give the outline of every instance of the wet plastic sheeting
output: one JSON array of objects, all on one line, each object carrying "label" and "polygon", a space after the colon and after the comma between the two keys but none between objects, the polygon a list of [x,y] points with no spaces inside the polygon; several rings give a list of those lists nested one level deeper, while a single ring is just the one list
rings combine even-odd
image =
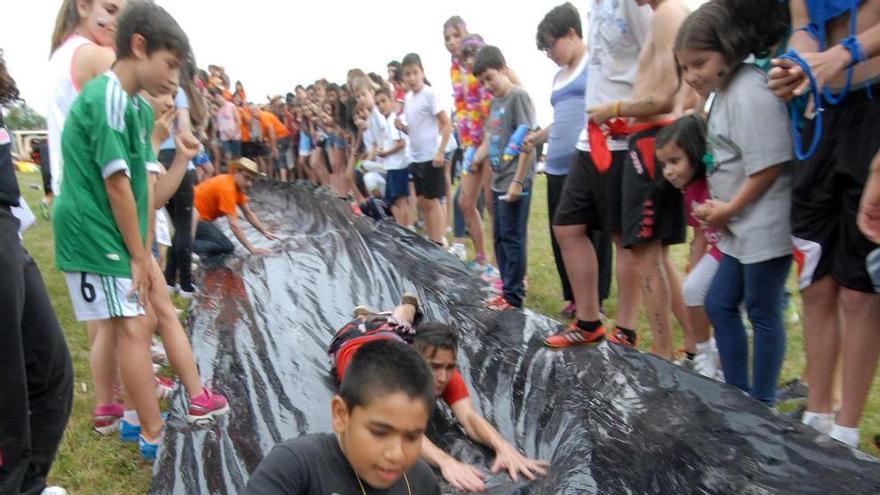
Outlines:
[{"label": "wet plastic sheeting", "polygon": [[[230,400],[232,411],[208,430],[185,424],[185,402],[177,395],[154,469],[151,493],[205,494],[242,492],[249,475],[276,442],[310,432],[330,431],[329,402],[334,390],[325,349],[336,328],[346,322],[355,304],[391,309],[405,290],[417,293],[425,306],[426,319],[453,322],[461,331],[460,367],[478,409],[525,454],[551,461],[550,475],[537,481],[513,483],[506,475],[489,475],[490,493],[572,494],[593,493],[725,493],[748,494],[785,493],[847,494],[880,492],[880,465],[874,459],[841,446],[784,417],[775,415],[737,390],[691,374],[653,357],[606,344],[558,352],[542,348],[541,338],[559,327],[556,321],[528,312],[491,313],[479,307],[482,283],[450,255],[394,225],[353,217],[344,202],[299,188],[257,184],[251,194],[254,211],[286,240],[282,244],[267,241],[252,229],[246,232],[259,245],[275,249],[269,256],[229,259],[224,266],[205,270],[191,318],[192,345],[200,368]],[[487,471],[492,461],[491,452],[467,440],[446,409],[437,409],[429,434],[441,447]]]}]

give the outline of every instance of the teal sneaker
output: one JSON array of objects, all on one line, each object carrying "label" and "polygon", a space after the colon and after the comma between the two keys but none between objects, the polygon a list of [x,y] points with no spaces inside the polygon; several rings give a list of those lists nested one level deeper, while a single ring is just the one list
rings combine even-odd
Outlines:
[{"label": "teal sneaker", "polygon": [[123,419],[119,419],[119,436],[121,441],[127,443],[133,443],[138,441],[141,431],[140,425],[133,425]]},{"label": "teal sneaker", "polygon": [[143,459],[147,461],[153,461],[156,459],[158,447],[160,442],[158,439],[155,443],[148,442],[142,435],[138,435],[138,442],[139,450]]}]

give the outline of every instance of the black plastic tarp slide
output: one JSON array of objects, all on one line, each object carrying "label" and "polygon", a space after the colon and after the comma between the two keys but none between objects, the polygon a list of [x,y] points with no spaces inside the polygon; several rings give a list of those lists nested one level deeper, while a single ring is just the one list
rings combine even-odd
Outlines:
[{"label": "black plastic tarp slide", "polygon": [[[699,493],[748,494],[792,493],[837,494],[880,493],[880,464],[874,458],[845,447],[757,403],[738,390],[694,375],[656,357],[607,344],[556,351],[543,347],[540,339],[559,328],[559,322],[527,311],[490,312],[480,307],[484,284],[451,255],[391,223],[353,217],[346,202],[299,187],[256,184],[251,194],[254,211],[285,240],[271,243],[251,229],[246,232],[258,245],[274,249],[268,256],[229,258],[224,265],[204,269],[190,322],[193,349],[203,377],[214,377],[213,386],[228,397],[232,411],[210,428],[185,424],[186,405],[180,393],[174,398],[154,471],[151,494],[241,494],[251,473],[276,442],[308,433],[330,431],[329,404],[335,388],[325,350],[336,329],[348,321],[355,304],[387,309],[394,306],[403,292],[415,292],[423,303],[427,321],[449,321],[461,331],[458,364],[478,409],[523,453],[552,463],[548,476],[532,482],[514,482],[505,474],[487,475],[491,494],[676,494]],[[469,441],[445,409],[437,408],[428,433],[443,448],[488,472],[493,453]],[[444,494],[457,492],[443,484]]]}]

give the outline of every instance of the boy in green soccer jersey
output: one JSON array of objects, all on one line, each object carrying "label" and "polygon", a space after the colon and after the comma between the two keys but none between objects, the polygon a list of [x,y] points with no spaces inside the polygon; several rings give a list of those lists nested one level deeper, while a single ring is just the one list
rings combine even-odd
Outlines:
[{"label": "boy in green soccer jersey", "polygon": [[[154,118],[149,103],[137,94],[143,90],[154,96],[172,93],[178,87],[179,69],[190,53],[189,42],[184,32],[166,11],[151,2],[137,2],[129,5],[119,19],[117,30],[117,61],[111,70],[85,85],[69,113],[62,136],[65,180],[55,206],[54,234],[57,266],[65,275],[76,315],[79,321],[109,320],[117,341],[116,350],[123,383],[135,406],[141,424],[140,451],[145,459],[154,459],[163,423],[155,396],[150,350],[151,333],[143,317],[150,286],[150,249],[153,220],[151,189],[148,185],[148,172],[158,167],[150,140]],[[184,145],[179,153],[190,153]]]}]

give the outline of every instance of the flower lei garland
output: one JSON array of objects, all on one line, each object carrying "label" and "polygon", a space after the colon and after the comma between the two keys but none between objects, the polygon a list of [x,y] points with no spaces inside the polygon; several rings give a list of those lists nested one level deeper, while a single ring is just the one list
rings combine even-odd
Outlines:
[{"label": "flower lei garland", "polygon": [[467,72],[458,60],[453,60],[451,70],[451,77],[453,88],[455,111],[454,120],[462,147],[478,146],[482,142],[483,136],[483,125],[488,115],[492,97],[490,93],[482,86],[474,75]]}]

